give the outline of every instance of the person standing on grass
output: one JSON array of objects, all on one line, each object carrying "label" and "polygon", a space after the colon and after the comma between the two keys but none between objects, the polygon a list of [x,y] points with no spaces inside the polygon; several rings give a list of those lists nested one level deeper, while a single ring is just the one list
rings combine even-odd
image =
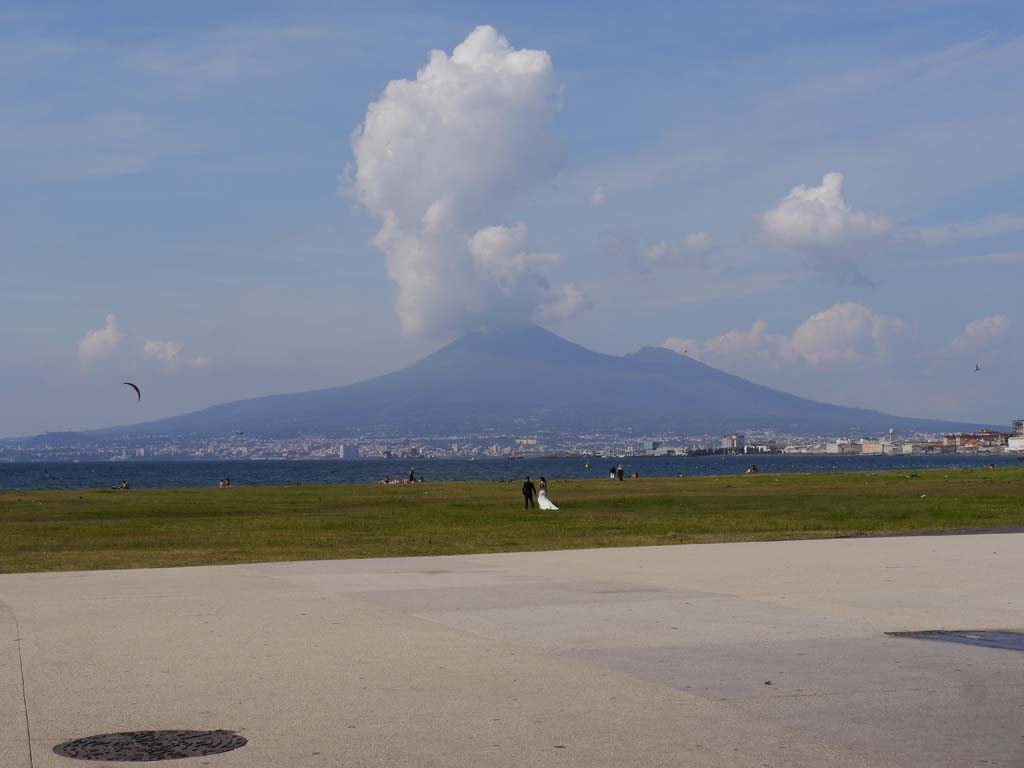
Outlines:
[{"label": "person standing on grass", "polygon": [[546,480],[542,475],[540,478],[539,489],[537,497],[537,503],[539,508],[543,510],[552,510],[557,511],[558,507],[547,497],[547,485]]},{"label": "person standing on grass", "polygon": [[534,501],[534,497],[536,493],[536,488],[528,475],[526,477],[522,487],[522,491],[524,498],[524,508],[528,508],[535,507]]}]

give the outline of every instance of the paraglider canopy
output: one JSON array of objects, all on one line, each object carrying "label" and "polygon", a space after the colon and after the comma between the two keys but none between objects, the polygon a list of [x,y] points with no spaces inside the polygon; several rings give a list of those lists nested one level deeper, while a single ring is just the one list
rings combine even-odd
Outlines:
[{"label": "paraglider canopy", "polygon": [[135,383],[125,381],[123,384],[131,387],[135,392],[137,396],[137,401],[141,401],[141,390]]}]

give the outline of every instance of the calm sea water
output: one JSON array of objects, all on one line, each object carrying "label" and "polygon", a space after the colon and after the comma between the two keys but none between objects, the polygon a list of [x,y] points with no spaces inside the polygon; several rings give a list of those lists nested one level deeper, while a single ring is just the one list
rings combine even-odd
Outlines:
[{"label": "calm sea water", "polygon": [[47,463],[0,463],[0,490],[71,489],[108,488],[126,478],[134,488],[156,488],[216,486],[219,480],[228,476],[233,486],[258,485],[369,483],[378,481],[387,473],[393,480],[407,477],[411,467],[427,481],[463,481],[467,480],[516,481],[526,475],[559,478],[607,478],[609,467],[622,463],[628,475],[635,471],[644,477],[734,475],[743,473],[746,467],[755,462],[762,473],[879,471],[972,468],[992,464],[998,466],[1022,466],[1015,456],[978,456],[956,455],[894,457],[765,455],[757,456],[589,459],[575,458],[461,460],[457,459],[407,460],[212,461]]}]

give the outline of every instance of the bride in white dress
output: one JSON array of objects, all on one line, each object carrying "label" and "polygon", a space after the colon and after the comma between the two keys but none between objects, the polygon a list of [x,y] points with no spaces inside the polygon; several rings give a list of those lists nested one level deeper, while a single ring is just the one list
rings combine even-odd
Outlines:
[{"label": "bride in white dress", "polygon": [[537,501],[539,509],[546,510],[558,510],[558,507],[547,497],[547,486],[545,478],[541,476],[540,480]]}]

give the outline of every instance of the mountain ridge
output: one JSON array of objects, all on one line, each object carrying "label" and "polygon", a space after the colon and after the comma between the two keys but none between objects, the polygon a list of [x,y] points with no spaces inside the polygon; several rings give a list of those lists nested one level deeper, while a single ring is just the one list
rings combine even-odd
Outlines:
[{"label": "mountain ridge", "polygon": [[621,357],[594,352],[536,325],[517,329],[467,334],[405,368],[375,378],[340,387],[258,397],[216,405],[174,417],[89,432],[94,436],[147,434],[213,436],[239,431],[272,438],[307,434],[440,436],[486,433],[525,434],[549,431],[571,434],[722,434],[742,430],[772,430],[783,433],[830,436],[880,434],[892,427],[904,434],[965,430],[979,426],[964,422],[900,417],[872,410],[827,404],[765,387],[664,348],[645,347]]}]

